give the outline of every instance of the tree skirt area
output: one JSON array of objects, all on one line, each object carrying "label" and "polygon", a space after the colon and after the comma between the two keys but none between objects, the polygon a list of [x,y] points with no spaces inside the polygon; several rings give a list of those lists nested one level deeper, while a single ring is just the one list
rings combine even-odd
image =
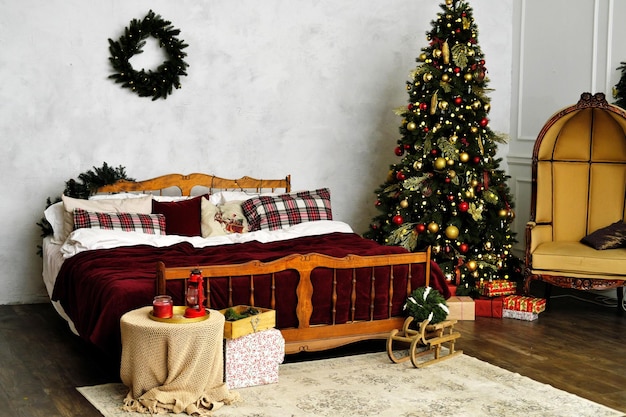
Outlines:
[{"label": "tree skirt area", "polygon": [[[214,417],[366,417],[487,416],[526,417],[573,416],[582,417],[625,416],[623,413],[465,355],[460,355],[420,369],[414,368],[410,361],[397,364],[392,363],[385,353],[373,353],[280,365],[279,383],[238,389],[242,400],[214,411]],[[106,417],[138,417],[146,414],[125,412],[121,408],[123,399],[127,392],[125,385],[114,383],[77,389]]]}]

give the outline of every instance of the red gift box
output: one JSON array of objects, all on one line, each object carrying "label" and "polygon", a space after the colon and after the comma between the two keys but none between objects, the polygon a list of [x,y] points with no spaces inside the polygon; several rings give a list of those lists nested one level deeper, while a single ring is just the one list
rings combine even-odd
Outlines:
[{"label": "red gift box", "polygon": [[493,297],[498,296],[503,296],[508,295],[515,294],[517,290],[517,284],[515,281],[503,280],[494,280],[490,281],[484,281],[479,284],[478,290],[481,295]]},{"label": "red gift box", "polygon": [[504,298],[504,308],[510,310],[535,313],[540,313],[545,311],[546,305],[546,299],[525,296],[515,295],[511,295]]},{"label": "red gift box", "polygon": [[475,315],[478,317],[489,317],[502,318],[503,304],[503,297],[480,297],[475,300]]}]

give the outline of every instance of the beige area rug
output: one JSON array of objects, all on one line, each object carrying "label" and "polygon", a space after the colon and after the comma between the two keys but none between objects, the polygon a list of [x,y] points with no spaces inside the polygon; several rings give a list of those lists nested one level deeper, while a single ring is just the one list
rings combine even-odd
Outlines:
[{"label": "beige area rug", "polygon": [[[464,416],[549,417],[553,416],[584,417],[625,416],[617,411],[465,355],[461,355],[421,369],[414,368],[409,361],[394,365],[383,352],[330,359],[280,365],[278,384],[238,389],[243,401],[222,408],[212,413],[216,417],[391,417]],[[141,417],[146,415],[123,412],[120,407],[127,390],[121,383],[77,388],[105,417]]]}]

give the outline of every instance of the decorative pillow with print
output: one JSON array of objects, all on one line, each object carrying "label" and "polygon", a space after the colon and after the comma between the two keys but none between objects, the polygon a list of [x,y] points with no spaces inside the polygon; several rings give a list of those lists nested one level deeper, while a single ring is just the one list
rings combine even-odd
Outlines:
[{"label": "decorative pillow with print", "polygon": [[610,225],[595,231],[581,239],[581,242],[597,250],[613,249],[626,246],[626,223],[620,220]]},{"label": "decorative pillow with print", "polygon": [[275,230],[309,221],[332,220],[332,212],[329,188],[323,188],[316,190],[282,194],[277,196],[261,196],[249,199],[242,203],[243,211],[249,223],[250,231],[265,229],[270,230]]},{"label": "decorative pillow with print", "polygon": [[243,212],[241,205],[241,201],[231,201],[222,204],[216,205],[212,203],[207,199],[203,197],[201,205],[202,212],[201,219],[202,237],[221,236],[236,233],[247,233],[249,227],[248,222]]},{"label": "decorative pillow with print", "polygon": [[74,225],[75,229],[86,228],[95,228],[109,230],[119,230],[127,232],[132,232],[134,231],[148,234],[159,235],[166,235],[166,223],[165,216],[161,214],[120,213],[105,213],[89,212],[79,208],[75,208],[73,214]]}]

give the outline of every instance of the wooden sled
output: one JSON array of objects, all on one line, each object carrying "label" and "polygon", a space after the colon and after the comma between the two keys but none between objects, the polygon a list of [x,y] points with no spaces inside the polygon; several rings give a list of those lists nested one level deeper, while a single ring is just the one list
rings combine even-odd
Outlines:
[{"label": "wooden sled", "polygon": [[[387,353],[392,362],[396,363],[400,363],[410,359],[413,365],[417,368],[421,368],[434,363],[462,354],[462,350],[455,350],[455,341],[461,336],[459,332],[454,332],[454,325],[458,320],[448,320],[434,324],[430,324],[428,319],[423,321],[419,326],[419,330],[415,330],[408,328],[413,321],[413,317],[408,317],[405,321],[401,330],[396,329],[392,330],[387,340]],[[393,345],[394,341],[408,343],[410,344],[408,356],[397,358],[393,352]],[[433,359],[420,362],[417,361],[418,358],[432,353],[434,354]],[[447,342],[448,353],[442,356],[441,346]],[[418,351],[418,347],[424,347],[424,349]]]}]

